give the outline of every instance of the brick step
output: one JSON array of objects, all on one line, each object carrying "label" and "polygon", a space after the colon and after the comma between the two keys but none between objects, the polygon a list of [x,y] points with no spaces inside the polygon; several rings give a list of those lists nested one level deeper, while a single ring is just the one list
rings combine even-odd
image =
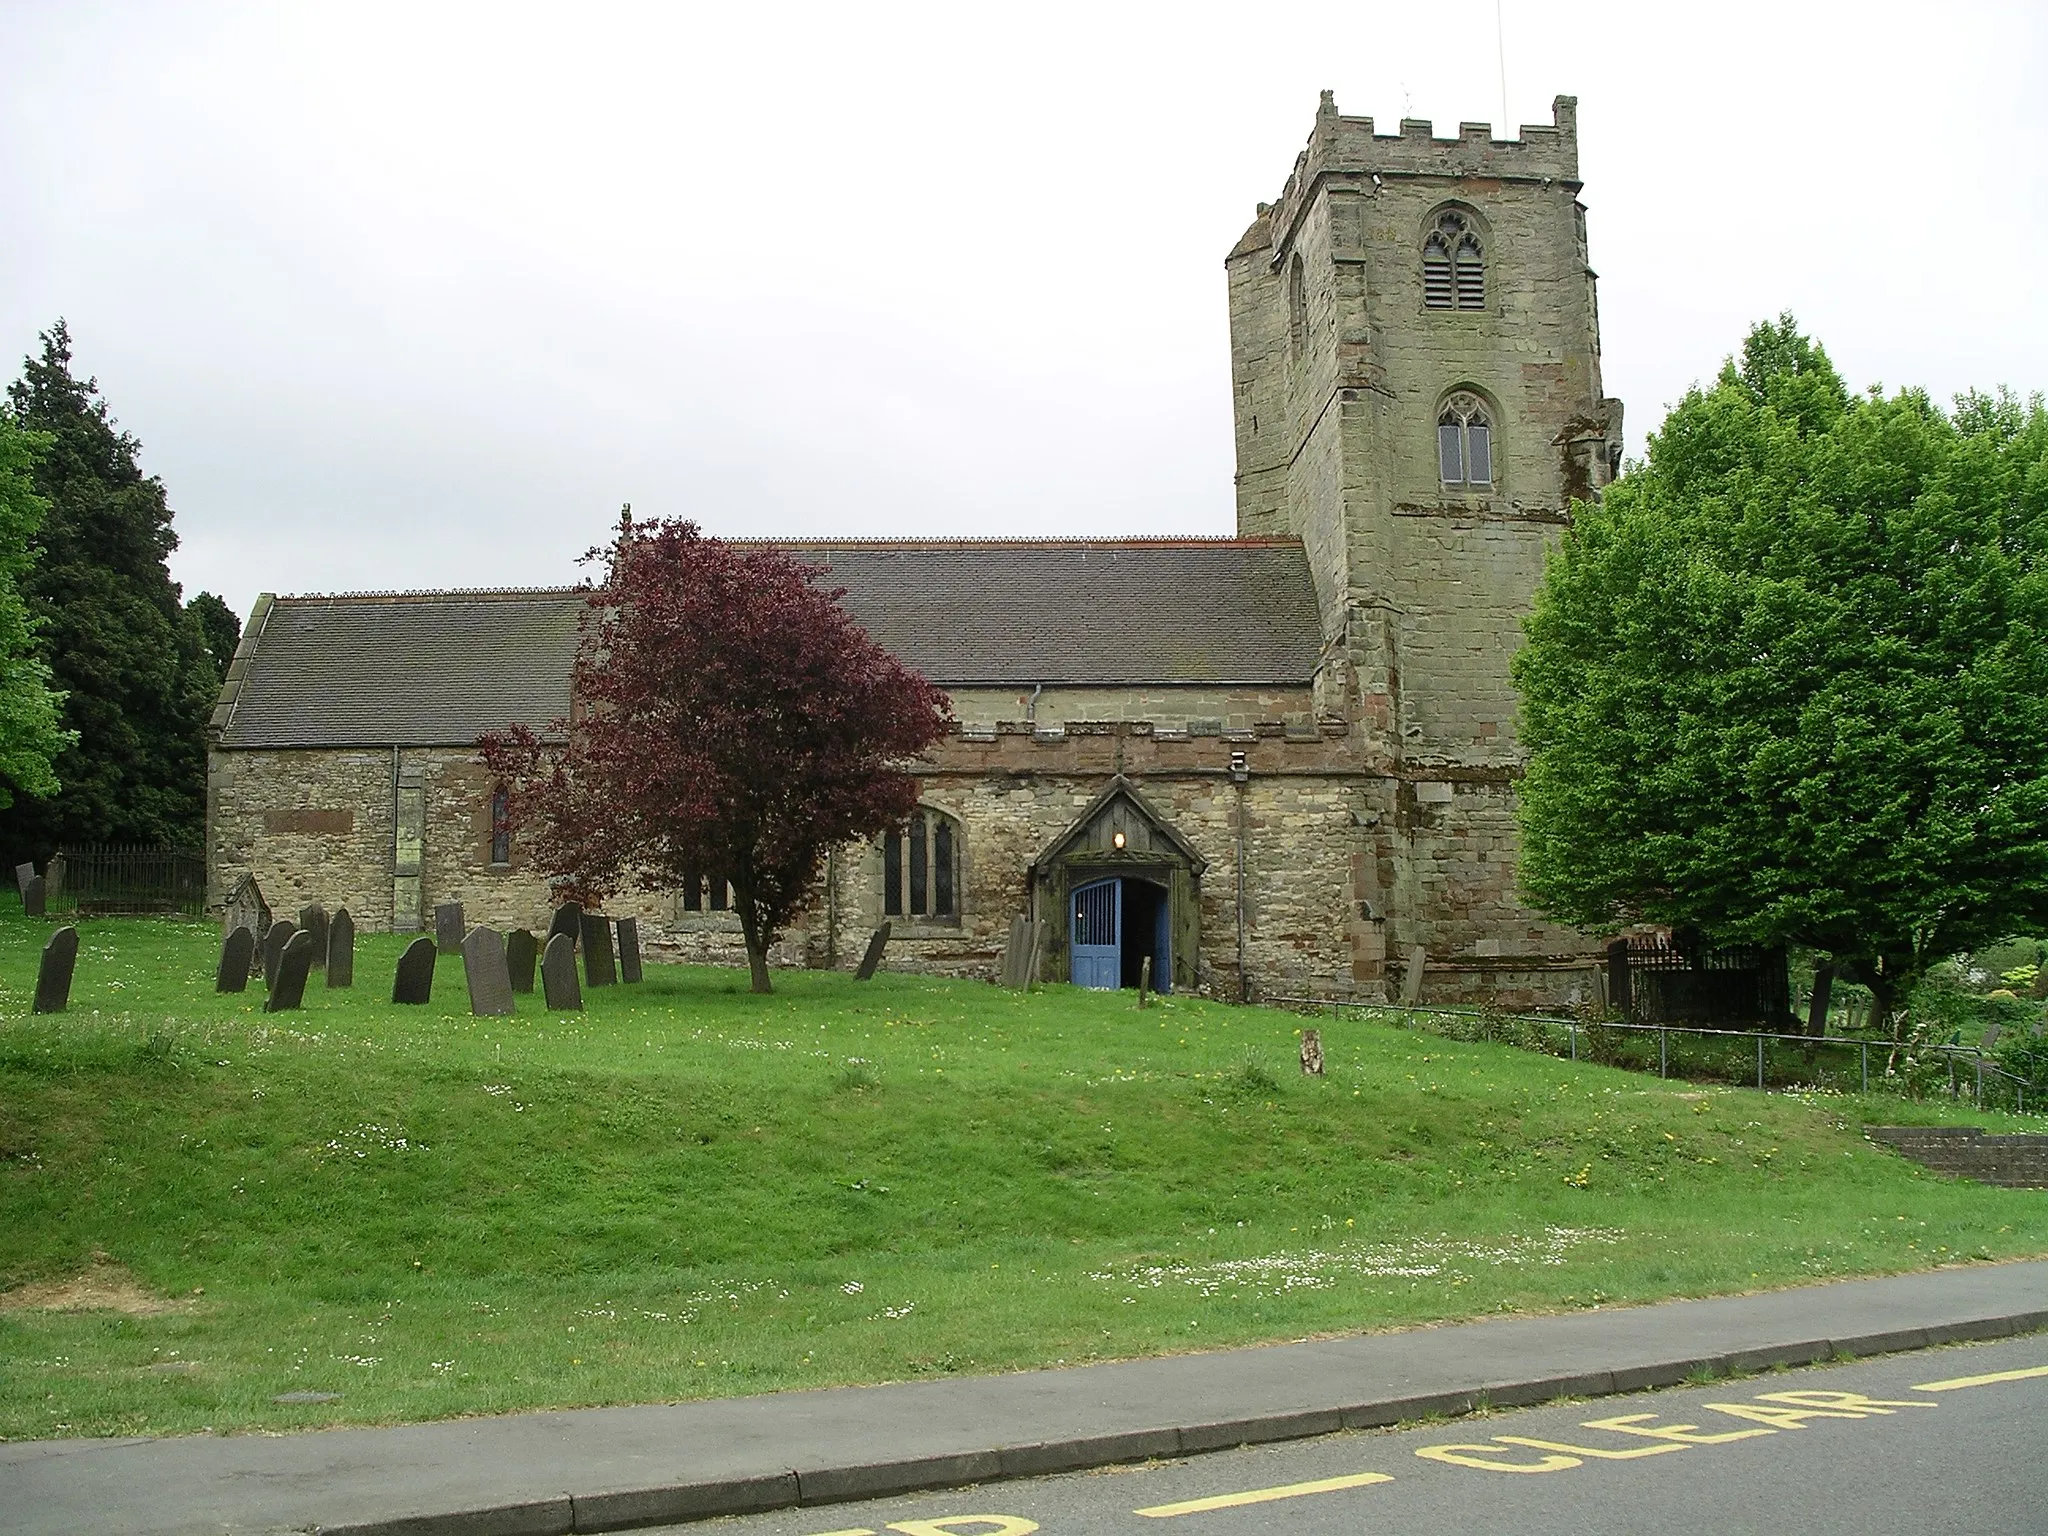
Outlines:
[{"label": "brick step", "polygon": [[1866,1135],[1877,1143],[1888,1146],[1931,1171],[2003,1187],[2048,1188],[2048,1134],[1987,1134],[1978,1129],[1963,1127],[1902,1127],[1866,1126]]}]

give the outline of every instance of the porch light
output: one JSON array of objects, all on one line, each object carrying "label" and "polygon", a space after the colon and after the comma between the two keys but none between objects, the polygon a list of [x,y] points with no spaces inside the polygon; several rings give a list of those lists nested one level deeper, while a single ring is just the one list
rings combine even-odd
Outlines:
[{"label": "porch light", "polygon": [[1118,850],[1124,849],[1126,842],[1126,835],[1121,829],[1114,832],[1112,840],[1114,847]]}]

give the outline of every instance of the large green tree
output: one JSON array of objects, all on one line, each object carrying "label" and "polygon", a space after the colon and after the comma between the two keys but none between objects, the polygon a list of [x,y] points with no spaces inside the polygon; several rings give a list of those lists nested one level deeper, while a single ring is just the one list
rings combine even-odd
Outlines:
[{"label": "large green tree", "polygon": [[1852,397],[1822,350],[1787,317],[1758,327],[1710,389],[1690,391],[1600,505],[1584,506],[1548,566],[1515,668],[1531,762],[1522,791],[1524,887],[1547,913],[1597,931],[1637,921],[1696,925],[1723,941],[1809,945],[1875,993],[1880,1019],[1895,1020],[1906,992],[1932,962],[2048,923],[2048,414],[2007,397],[1967,396],[1947,415],[1918,392]]},{"label": "large green tree", "polygon": [[51,673],[36,647],[35,625],[20,588],[37,556],[36,540],[47,505],[33,490],[34,463],[46,440],[24,431],[0,414],[0,808],[11,806],[18,794],[49,797],[60,787],[52,762],[71,740],[59,726],[59,698],[51,691]]},{"label": "large green tree", "polygon": [[21,589],[38,628],[38,643],[63,697],[63,726],[76,735],[55,761],[61,788],[49,796],[21,796],[0,815],[0,844],[10,859],[43,858],[58,845],[113,841],[196,845],[204,832],[205,727],[218,680],[198,618],[185,610],[166,563],[177,542],[163,484],[138,467],[139,442],[114,422],[95,380],[73,377],[69,329],[59,320],[7,392],[12,423],[43,440],[31,472],[35,491],[48,504]]}]

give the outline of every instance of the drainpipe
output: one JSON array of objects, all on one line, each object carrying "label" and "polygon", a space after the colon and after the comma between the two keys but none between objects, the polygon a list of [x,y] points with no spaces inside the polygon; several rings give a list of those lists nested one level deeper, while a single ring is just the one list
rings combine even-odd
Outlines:
[{"label": "drainpipe", "polygon": [[1247,829],[1246,787],[1249,774],[1247,754],[1241,750],[1230,753],[1230,774],[1236,789],[1236,844],[1235,848],[1236,932],[1239,1003],[1249,1002],[1249,988],[1247,968],[1246,853]]},{"label": "drainpipe", "polygon": [[1045,687],[1044,682],[1040,682],[1035,685],[1027,702],[1026,721],[1035,732],[1037,702]]}]

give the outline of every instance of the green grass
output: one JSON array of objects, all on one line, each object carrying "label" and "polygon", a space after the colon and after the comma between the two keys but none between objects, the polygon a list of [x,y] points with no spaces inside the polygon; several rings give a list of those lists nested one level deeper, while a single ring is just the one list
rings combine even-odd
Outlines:
[{"label": "green grass", "polygon": [[[756,999],[735,972],[657,967],[643,986],[591,993],[586,1015],[470,1019],[458,964],[445,961],[427,1009],[386,1003],[399,940],[365,938],[352,995],[311,987],[303,1013],[265,1017],[259,995],[214,996],[212,931],[168,922],[88,923],[69,1014],[27,1016],[41,925],[0,920],[0,1288],[125,1270],[177,1308],[158,1316],[0,1309],[0,1435],[124,1434],[385,1421],[552,1406],[673,1399],[1120,1357],[1487,1314],[1694,1295],[2048,1252],[2048,1196],[1938,1181],[1862,1139],[1865,1120],[1998,1120],[1939,1106],[1691,1085],[1364,1022],[1322,1022],[1330,1075],[1304,1081],[1294,1067],[1298,1018],[1276,1011],[1051,988],[1028,997],[969,982],[779,972],[776,996]],[[277,1406],[276,1393],[338,1392],[327,1405]]]}]

